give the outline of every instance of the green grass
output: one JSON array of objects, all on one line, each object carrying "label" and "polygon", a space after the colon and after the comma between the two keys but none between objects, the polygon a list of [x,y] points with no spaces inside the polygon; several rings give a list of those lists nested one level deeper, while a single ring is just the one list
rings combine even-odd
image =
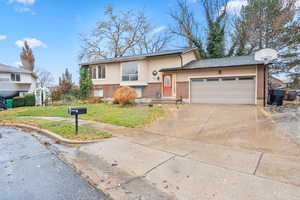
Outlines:
[{"label": "green grass", "polygon": [[5,119],[0,119],[0,122],[7,123],[18,123],[25,124],[44,129],[48,130],[68,139],[85,140],[89,140],[107,138],[111,137],[111,135],[103,131],[87,127],[83,125],[79,127],[79,134],[76,135],[74,131],[74,125],[70,123],[66,122],[60,122],[47,120],[43,119],[23,118],[9,118]]},{"label": "green grass", "polygon": [[[98,104],[76,105],[79,106],[87,106],[88,110],[88,113],[80,116],[81,119],[87,119],[107,123],[128,127],[132,127],[141,126],[150,123],[155,120],[164,115],[167,111],[163,108],[151,108],[147,107],[133,106],[123,107],[119,105],[110,105],[101,103],[103,104]],[[67,111],[69,106],[49,106],[47,107],[27,107],[11,109],[6,111],[0,112],[0,118],[8,117],[25,116],[44,116],[67,117],[71,117]]]}]

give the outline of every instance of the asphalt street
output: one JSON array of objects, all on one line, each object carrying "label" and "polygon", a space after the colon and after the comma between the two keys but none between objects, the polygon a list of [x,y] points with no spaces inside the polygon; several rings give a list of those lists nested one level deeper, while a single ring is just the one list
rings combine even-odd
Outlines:
[{"label": "asphalt street", "polygon": [[70,167],[59,159],[46,146],[42,144],[34,137],[27,133],[14,129],[0,127],[0,148],[0,200],[105,200],[109,199],[105,195],[94,188]]}]

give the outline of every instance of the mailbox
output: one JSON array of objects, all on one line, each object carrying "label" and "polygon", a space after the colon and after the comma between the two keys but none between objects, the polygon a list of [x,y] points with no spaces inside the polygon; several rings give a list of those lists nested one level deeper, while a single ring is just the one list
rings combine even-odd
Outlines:
[{"label": "mailbox", "polygon": [[71,115],[75,115],[86,114],[87,112],[87,108],[85,107],[70,107],[68,111],[69,114]]},{"label": "mailbox", "polygon": [[87,107],[71,107],[68,109],[68,113],[71,115],[75,115],[75,132],[77,135],[79,130],[78,125],[78,115],[82,114],[86,114],[87,112]]}]

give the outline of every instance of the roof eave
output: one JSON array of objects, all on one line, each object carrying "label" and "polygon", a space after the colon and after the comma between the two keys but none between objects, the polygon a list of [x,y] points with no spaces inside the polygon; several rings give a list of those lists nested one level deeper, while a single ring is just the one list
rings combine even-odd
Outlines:
[{"label": "roof eave", "polygon": [[240,67],[245,66],[243,67],[258,65],[264,65],[263,63],[259,64],[261,63],[257,64],[248,64],[236,65],[224,66],[220,66],[204,67],[199,67],[189,68],[185,67],[173,68],[165,68],[158,71],[160,72],[175,71],[193,70],[202,69],[218,68],[234,67]]}]

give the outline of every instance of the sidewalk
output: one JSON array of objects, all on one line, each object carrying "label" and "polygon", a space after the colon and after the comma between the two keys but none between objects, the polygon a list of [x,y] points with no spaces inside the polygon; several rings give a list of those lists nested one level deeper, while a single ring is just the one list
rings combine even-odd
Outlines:
[{"label": "sidewalk", "polygon": [[[300,200],[300,157],[266,153],[214,144],[209,144],[191,140],[144,132],[140,129],[129,129],[85,120],[81,120],[80,124],[86,124],[120,133],[131,130],[132,134],[115,134],[116,137],[104,140],[98,143],[80,146],[75,155],[65,154],[66,158],[87,178],[97,187],[108,194],[114,199],[150,199],[168,199],[197,200],[201,199],[242,200],[270,200],[276,199],[287,200]],[[51,120],[67,120],[71,122],[73,119],[47,118]]]},{"label": "sidewalk", "polygon": [[[115,199],[134,199],[139,195],[143,196],[143,199],[182,199],[186,200],[211,199],[245,200],[250,199],[258,199],[271,200],[278,199],[295,200],[300,198],[300,159],[292,157],[285,157],[251,151],[236,149],[232,149],[224,146],[203,144],[196,142],[187,141],[186,148],[180,147],[183,152],[175,151],[171,151],[167,152],[163,150],[135,143],[131,138],[112,138],[99,143],[83,146],[79,148],[76,156],[72,161],[76,160],[78,167],[88,174],[89,178],[94,179],[100,188],[104,189]],[[149,196],[147,188],[151,188],[152,194]],[[88,169],[84,168],[88,165]]]}]

